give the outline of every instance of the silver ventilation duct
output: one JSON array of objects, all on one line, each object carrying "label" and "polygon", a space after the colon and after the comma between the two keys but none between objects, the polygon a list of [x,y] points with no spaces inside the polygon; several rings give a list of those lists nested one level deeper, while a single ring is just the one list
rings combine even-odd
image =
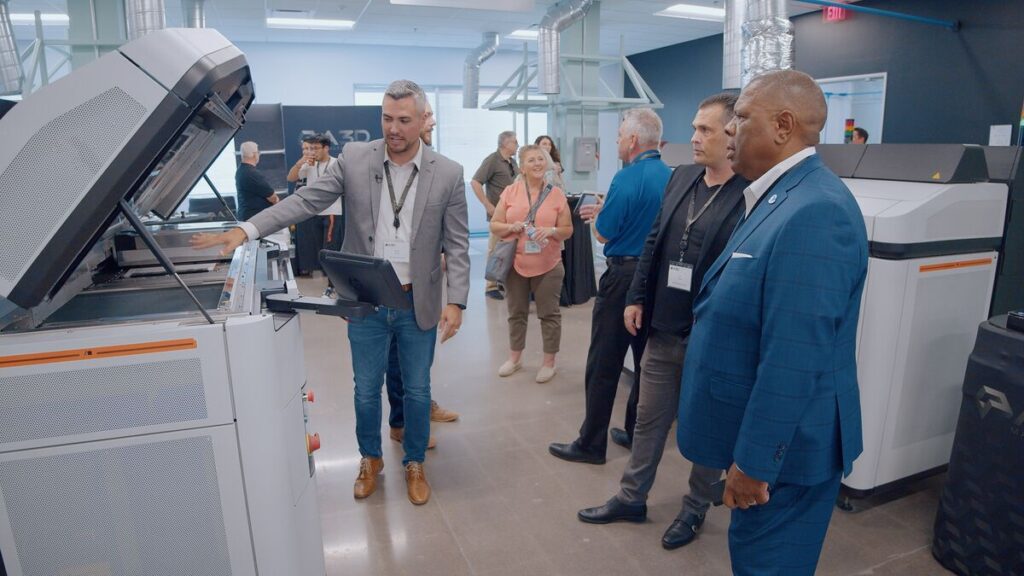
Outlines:
[{"label": "silver ventilation duct", "polygon": [[14,94],[22,92],[22,83],[23,73],[10,18],[7,0],[0,0],[0,94]]},{"label": "silver ventilation duct", "polygon": [[499,44],[498,34],[494,32],[485,32],[483,36],[483,40],[481,44],[467,55],[464,67],[463,108],[476,109],[479,103],[479,76],[481,64],[494,55]]},{"label": "silver ventilation duct", "polygon": [[757,76],[768,71],[787,69],[791,69],[793,64],[793,26],[787,16],[786,0],[746,0],[745,17],[743,27],[742,82],[744,86]]},{"label": "silver ventilation duct", "polygon": [[546,13],[539,26],[538,45],[538,65],[539,91],[544,94],[558,94],[560,90],[559,65],[560,51],[560,32],[584,17],[589,9],[593,4],[593,0],[563,0],[556,4]]},{"label": "silver ventilation duct", "polygon": [[205,0],[183,0],[182,5],[184,12],[185,28],[206,28],[205,13]]},{"label": "silver ventilation duct", "polygon": [[742,85],[742,70],[743,26],[747,0],[726,0],[723,48],[723,89],[740,89]]},{"label": "silver ventilation duct", "polygon": [[165,29],[165,10],[163,0],[125,0],[126,18],[129,40],[135,40],[144,36],[153,30]]}]

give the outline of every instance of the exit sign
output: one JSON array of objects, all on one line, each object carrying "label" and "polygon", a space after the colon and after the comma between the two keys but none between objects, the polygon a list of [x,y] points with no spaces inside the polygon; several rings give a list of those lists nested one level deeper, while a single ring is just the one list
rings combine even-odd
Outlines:
[{"label": "exit sign", "polygon": [[822,9],[823,19],[824,22],[837,22],[847,20],[849,16],[849,12],[847,9],[835,7],[825,7]]}]

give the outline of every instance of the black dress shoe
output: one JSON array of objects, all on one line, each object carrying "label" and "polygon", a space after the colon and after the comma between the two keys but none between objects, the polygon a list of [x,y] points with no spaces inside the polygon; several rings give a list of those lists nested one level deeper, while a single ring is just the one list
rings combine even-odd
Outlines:
[{"label": "black dress shoe", "polygon": [[583,509],[578,512],[578,519],[583,522],[594,524],[605,524],[618,521],[645,522],[647,510],[646,504],[628,504],[621,502],[617,497],[613,497],[603,505],[596,507]]},{"label": "black dress shoe", "polygon": [[672,550],[687,545],[695,539],[705,519],[705,515],[699,515],[691,513],[687,513],[682,516],[675,519],[663,536],[662,541],[663,549]]},{"label": "black dress shoe", "polygon": [[632,448],[632,438],[625,430],[617,428],[611,428],[610,433],[610,437],[613,442],[629,450]]},{"label": "black dress shoe", "polygon": [[580,448],[576,442],[567,444],[559,443],[551,443],[549,446],[549,452],[553,455],[561,459],[572,462],[577,462],[593,464],[604,464],[606,460],[604,455],[600,455],[587,452]]}]

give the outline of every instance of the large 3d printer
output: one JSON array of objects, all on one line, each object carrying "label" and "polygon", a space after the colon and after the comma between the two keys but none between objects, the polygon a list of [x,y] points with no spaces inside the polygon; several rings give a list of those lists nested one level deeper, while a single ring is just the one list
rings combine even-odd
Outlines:
[{"label": "large 3d printer", "polygon": [[842,178],[855,197],[863,213],[869,241],[870,254],[859,323],[857,358],[863,425],[864,451],[855,462],[851,475],[843,480],[845,494],[863,496],[882,488],[939,471],[948,464],[960,405],[965,369],[974,344],[978,324],[988,318],[1007,211],[1007,184],[990,180],[983,148],[977,146],[928,144],[879,144],[871,145],[820,145],[817,151],[827,165]]},{"label": "large 3d printer", "polygon": [[[191,250],[187,237],[210,225],[151,225],[142,219],[169,217],[242,124],[254,96],[246,57],[215,30],[160,30],[128,44],[27,97],[0,119],[0,297],[0,550],[8,575],[321,575],[325,574],[313,455],[320,439],[308,429],[308,404],[299,317],[278,304],[297,297],[284,250],[271,242],[249,242],[226,258]],[[276,313],[266,303],[277,297]]]}]

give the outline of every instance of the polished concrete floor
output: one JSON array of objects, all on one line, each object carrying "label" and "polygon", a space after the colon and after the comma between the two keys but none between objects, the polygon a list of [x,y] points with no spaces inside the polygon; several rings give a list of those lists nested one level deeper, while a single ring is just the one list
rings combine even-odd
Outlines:
[{"label": "polished concrete floor", "polygon": [[[558,375],[546,385],[533,382],[541,359],[539,325],[532,317],[522,372],[500,379],[495,372],[507,355],[506,305],[483,297],[483,240],[473,240],[473,286],[461,333],[437,349],[432,376],[433,397],[443,406],[462,413],[458,422],[432,424],[438,447],[428,452],[425,471],[434,492],[428,505],[414,507],[406,496],[401,446],[387,439],[386,398],[383,422],[385,468],[377,494],[358,502],[351,495],[360,460],[355,439],[349,345],[343,320],[306,314],[303,318],[308,385],[317,393],[310,424],[319,432],[324,446],[317,454],[317,478],[328,575],[676,575],[730,575],[727,541],[728,510],[714,508],[699,539],[683,549],[664,551],[659,538],[678,512],[690,465],[678,454],[672,432],[649,503],[648,521],[643,524],[587,525],[576,520],[577,509],[601,504],[615,492],[629,453],[611,443],[605,466],[566,463],[547,454],[548,442],[573,440],[584,413],[583,376],[590,331],[591,304],[563,309],[563,332]],[[942,476],[922,482],[904,496],[853,514],[835,511],[819,566],[819,575],[921,575],[946,573],[928,552]],[[612,423],[621,427],[627,392],[623,379]],[[325,283],[320,279],[302,279],[299,286],[306,294],[319,294]]]}]

